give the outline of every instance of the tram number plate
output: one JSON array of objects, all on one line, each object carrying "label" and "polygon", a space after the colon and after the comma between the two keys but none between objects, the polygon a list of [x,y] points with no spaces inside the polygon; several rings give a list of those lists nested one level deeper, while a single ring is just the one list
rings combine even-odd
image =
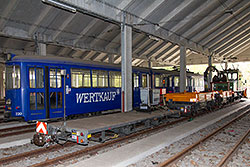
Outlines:
[{"label": "tram number plate", "polygon": [[16,112],[16,116],[21,116],[22,114],[22,112]]},{"label": "tram number plate", "polygon": [[72,139],[78,140],[77,139],[77,135],[73,135],[72,133]]}]

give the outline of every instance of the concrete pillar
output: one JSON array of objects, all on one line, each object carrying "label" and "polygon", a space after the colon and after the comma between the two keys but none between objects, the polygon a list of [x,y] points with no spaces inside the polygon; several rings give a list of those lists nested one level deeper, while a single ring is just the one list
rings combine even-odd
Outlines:
[{"label": "concrete pillar", "polygon": [[184,46],[180,46],[180,92],[184,92],[186,89],[186,48]]},{"label": "concrete pillar", "polygon": [[46,56],[46,44],[42,43],[37,43],[37,54],[40,56]]},{"label": "concrete pillar", "polygon": [[108,59],[109,63],[112,64],[114,63],[114,55],[112,54],[107,55],[109,56]]},{"label": "concrete pillar", "polygon": [[125,112],[132,111],[132,27],[129,26],[125,24],[125,20],[126,18],[124,13],[124,20],[122,24],[121,25],[121,56],[122,60],[121,61],[122,67],[121,72],[122,70],[122,99],[121,104],[122,112]]},{"label": "concrete pillar", "polygon": [[[210,84],[212,81],[212,71],[209,72],[208,81],[208,89],[211,90],[211,84]],[[212,56],[211,54],[208,58],[208,66],[212,66]]]}]

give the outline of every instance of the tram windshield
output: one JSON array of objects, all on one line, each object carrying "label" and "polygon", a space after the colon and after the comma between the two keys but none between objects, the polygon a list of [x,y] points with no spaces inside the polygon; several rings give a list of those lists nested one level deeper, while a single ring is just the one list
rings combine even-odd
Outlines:
[{"label": "tram windshield", "polygon": [[6,89],[16,89],[20,88],[20,67],[18,66],[6,66]]}]

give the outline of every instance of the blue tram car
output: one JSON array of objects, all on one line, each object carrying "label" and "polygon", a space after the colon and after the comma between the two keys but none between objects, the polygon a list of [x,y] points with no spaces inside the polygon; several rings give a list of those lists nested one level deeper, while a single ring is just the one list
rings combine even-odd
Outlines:
[{"label": "blue tram car", "polygon": [[[64,107],[66,104],[66,116],[79,115],[77,114],[91,113],[108,110],[119,109],[121,108],[121,75],[120,66],[108,64],[84,61],[80,61],[76,59],[53,57],[27,56],[13,56],[12,59],[6,62],[6,103],[4,115],[6,119],[16,118],[20,118],[26,121],[59,118],[63,117],[64,113]],[[178,77],[178,72],[172,72],[164,70],[154,70],[146,68],[133,67],[133,80],[133,108],[139,107],[141,101],[140,98],[140,87],[147,87],[163,89],[167,92],[175,92],[179,90],[177,81],[174,77]],[[193,89],[191,85],[187,87],[187,90]],[[64,87],[65,89],[65,103],[64,100]]]}]

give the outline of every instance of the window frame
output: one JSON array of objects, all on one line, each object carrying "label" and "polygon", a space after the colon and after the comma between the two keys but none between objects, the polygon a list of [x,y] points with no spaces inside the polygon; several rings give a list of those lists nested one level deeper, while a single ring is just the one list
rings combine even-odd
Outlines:
[{"label": "window frame", "polygon": [[[44,68],[40,67],[33,66],[35,67],[29,67],[28,70],[29,76],[28,74],[29,88],[32,89],[43,89],[45,87],[44,78],[45,80],[44,75]],[[41,69],[42,71],[42,83],[43,81],[42,87],[37,87],[38,84],[37,80],[38,82],[37,77],[37,69]],[[30,81],[31,81],[30,69],[34,69],[34,87],[31,87]]]},{"label": "window frame", "polygon": [[[6,90],[20,89],[21,87],[21,69],[20,65],[6,65],[5,72],[6,70],[5,74],[6,86]],[[7,71],[8,68],[11,68],[11,81],[12,79],[11,88],[9,86],[9,81],[8,77],[7,77],[9,73]],[[18,84],[16,86],[16,77],[17,75],[18,80]],[[19,69],[18,73],[16,74],[16,68]],[[16,75],[14,78],[13,75],[14,74]]]},{"label": "window frame", "polygon": [[[92,74],[90,69],[84,68],[72,68],[70,69],[71,81],[71,87],[75,89],[84,88],[91,88],[92,84]],[[83,72],[81,76],[82,76],[82,86],[77,86],[79,87],[73,86],[73,72]],[[89,86],[85,86],[84,83],[84,74],[85,72],[89,72],[89,80],[88,78],[89,82]],[[72,71],[74,70],[80,70],[78,71]]]},{"label": "window frame", "polygon": [[[108,78],[109,82],[109,87],[116,88],[121,88],[122,86],[122,79],[121,72],[119,71],[109,71],[109,76],[108,74],[109,80]],[[116,83],[115,80],[118,79],[118,83],[119,83],[117,87],[115,84]],[[112,81],[114,78],[114,84],[113,86],[113,81]],[[116,78],[117,77],[119,78]]]},{"label": "window frame", "polygon": [[[108,88],[109,86],[109,72],[107,70],[103,70],[93,69],[95,70],[91,70],[91,77],[92,87],[95,88]],[[100,74],[104,74],[104,78],[103,76],[105,83],[105,85],[103,86],[99,86],[100,84],[99,85]],[[95,71],[96,73],[96,86],[94,86],[94,80],[93,82],[94,76],[93,78]]]}]

